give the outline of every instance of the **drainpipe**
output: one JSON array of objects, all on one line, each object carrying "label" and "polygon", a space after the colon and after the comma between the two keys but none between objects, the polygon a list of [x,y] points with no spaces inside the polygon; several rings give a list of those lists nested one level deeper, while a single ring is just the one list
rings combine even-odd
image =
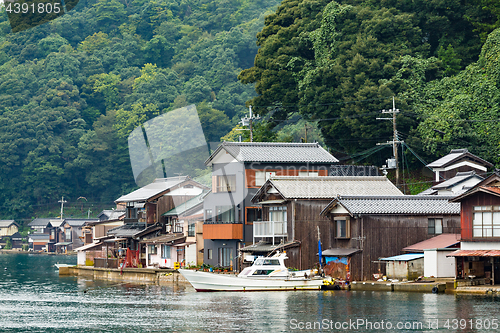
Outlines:
[{"label": "drainpipe", "polygon": [[294,201],[292,201],[292,215],[291,228],[292,230],[291,237],[292,235],[291,240],[295,240],[295,206],[297,199],[294,199]]},{"label": "drainpipe", "polygon": [[363,249],[363,242],[364,228],[363,217],[359,217],[358,215],[358,218],[360,218],[361,224],[360,222],[361,228],[361,246],[362,254],[361,271],[361,277],[364,282],[364,259],[365,255]]}]

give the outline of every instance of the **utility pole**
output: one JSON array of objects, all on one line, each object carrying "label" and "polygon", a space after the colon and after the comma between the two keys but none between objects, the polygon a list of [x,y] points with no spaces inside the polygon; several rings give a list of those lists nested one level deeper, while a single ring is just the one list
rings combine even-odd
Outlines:
[{"label": "utility pole", "polygon": [[63,198],[59,201],[57,202],[61,203],[61,208],[60,217],[62,221],[63,218],[63,209],[64,203],[68,202],[64,200],[64,196],[61,197]]},{"label": "utility pole", "polygon": [[395,99],[393,95],[393,108],[387,110],[383,109],[382,112],[384,114],[392,114],[392,118],[375,118],[378,120],[391,120],[393,124],[393,140],[386,143],[378,143],[377,145],[393,144],[393,155],[395,160],[396,178],[396,186],[399,187],[399,173],[398,150],[398,144],[405,142],[399,140],[398,135],[396,124],[396,115],[400,110],[395,108]]},{"label": "utility pole", "polygon": [[244,126],[249,126],[249,129],[239,129],[242,130],[249,130],[250,132],[250,142],[253,142],[253,120],[259,120],[261,117],[257,115],[255,116],[254,116],[252,111],[252,107],[250,104],[249,109],[249,117],[247,117],[241,118],[241,120],[240,124],[241,124]]}]

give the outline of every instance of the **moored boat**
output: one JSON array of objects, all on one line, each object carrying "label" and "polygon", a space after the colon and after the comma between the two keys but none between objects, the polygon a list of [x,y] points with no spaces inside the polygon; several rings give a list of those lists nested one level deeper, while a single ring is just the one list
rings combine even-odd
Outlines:
[{"label": "moored boat", "polygon": [[318,276],[313,276],[312,271],[304,271],[292,272],[288,270],[284,264],[285,254],[278,254],[272,257],[261,257],[256,259],[251,267],[247,267],[237,276],[226,274],[219,274],[190,270],[180,269],[179,271],[192,285],[198,291],[254,291],[289,290],[320,290],[323,285],[323,278]]}]

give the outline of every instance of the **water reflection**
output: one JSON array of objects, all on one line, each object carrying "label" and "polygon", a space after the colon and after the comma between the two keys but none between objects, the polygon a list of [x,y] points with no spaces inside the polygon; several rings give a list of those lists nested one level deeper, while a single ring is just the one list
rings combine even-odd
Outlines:
[{"label": "water reflection", "polygon": [[[423,326],[420,332],[451,331],[443,326],[447,320],[484,320],[498,317],[500,310],[498,296],[481,296],[384,292],[342,291],[220,293],[196,293],[192,287],[180,285],[176,286],[141,285],[71,277],[59,277],[52,263],[77,261],[74,257],[11,255],[0,255],[0,327],[7,332],[69,332],[74,331],[97,332],[210,332],[230,331],[249,332],[292,332],[300,323],[321,324],[324,331],[336,331],[335,324],[362,320],[366,322],[420,322],[425,324],[437,319],[440,325],[438,330]],[[358,327],[346,331],[380,331]],[[469,325],[463,331],[483,331]],[[314,328],[308,331],[319,331],[322,329]],[[393,331],[415,331],[402,329]]]}]

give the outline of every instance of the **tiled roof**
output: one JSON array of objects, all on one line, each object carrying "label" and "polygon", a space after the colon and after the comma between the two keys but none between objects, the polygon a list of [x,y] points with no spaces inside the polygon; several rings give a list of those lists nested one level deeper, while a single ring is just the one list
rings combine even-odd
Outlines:
[{"label": "tiled roof", "polygon": [[252,201],[260,196],[265,189],[270,185],[274,187],[282,196],[284,199],[307,198],[335,198],[340,195],[387,195],[394,196],[403,195],[401,191],[389,180],[384,176],[333,176],[303,177],[296,176],[292,177],[274,177],[268,180],[255,195]]},{"label": "tiled roof", "polygon": [[427,167],[432,168],[440,168],[445,167],[462,158],[467,156],[470,159],[472,159],[481,164],[487,167],[493,167],[493,165],[479,157],[471,153],[466,149],[457,149],[453,150],[447,155],[427,165]]},{"label": "tiled roof", "polygon": [[51,219],[49,218],[36,218],[28,224],[28,226],[33,227],[37,226],[41,226],[45,227],[49,224]]},{"label": "tiled roof", "polygon": [[105,216],[109,220],[113,220],[118,219],[123,215],[125,214],[125,210],[103,210],[98,216],[98,217]]},{"label": "tiled roof", "polygon": [[446,233],[431,238],[404,248],[403,247],[403,251],[414,252],[421,252],[426,249],[447,248],[454,245],[460,243],[461,235],[459,234],[452,234]]},{"label": "tiled roof", "polygon": [[416,215],[439,214],[460,214],[460,204],[448,201],[453,197],[443,196],[425,196],[405,195],[403,196],[375,196],[371,197],[363,196],[353,196],[349,197],[343,196],[334,200],[323,210],[321,214],[326,214],[338,203],[352,214],[407,214]]},{"label": "tiled roof", "polygon": [[12,224],[19,225],[13,220],[0,220],[0,228],[7,228],[11,226]]},{"label": "tiled roof", "polygon": [[177,177],[161,178],[157,179],[153,182],[130,193],[122,196],[114,202],[138,202],[145,201],[168,190],[169,189],[189,179],[189,176],[180,176],[182,177]]},{"label": "tiled roof", "polygon": [[446,189],[456,185],[473,177],[474,177],[478,178],[476,183],[478,183],[485,178],[478,175],[473,171],[468,171],[470,172],[459,172],[453,177],[447,180],[432,187],[432,188],[437,190],[440,189]]},{"label": "tiled roof", "polygon": [[77,227],[81,226],[87,222],[99,222],[99,219],[68,219],[70,218],[66,219],[65,218],[64,222],[73,227]]},{"label": "tiled roof", "polygon": [[317,143],[285,143],[263,142],[223,142],[206,161],[205,164],[209,165],[216,155],[223,149],[225,150],[239,162],[264,162],[287,163],[338,163],[337,159],[329,153]]},{"label": "tiled roof", "polygon": [[500,196],[500,188],[497,186],[478,186],[485,182],[488,178],[487,179],[482,181],[482,182],[464,193],[457,196],[452,199],[452,201],[456,202],[460,202],[461,201],[465,198],[470,196],[478,192],[482,192],[497,196]]},{"label": "tiled roof", "polygon": [[160,244],[163,243],[174,242],[179,240],[184,241],[186,237],[184,234],[163,234],[165,235],[160,235],[160,236],[142,240],[140,243],[156,244],[156,243]]},{"label": "tiled roof", "polygon": [[128,224],[120,226],[119,226],[115,228],[108,230],[107,234],[111,236],[118,237],[132,237],[139,233],[146,230],[145,226],[142,224]]}]

